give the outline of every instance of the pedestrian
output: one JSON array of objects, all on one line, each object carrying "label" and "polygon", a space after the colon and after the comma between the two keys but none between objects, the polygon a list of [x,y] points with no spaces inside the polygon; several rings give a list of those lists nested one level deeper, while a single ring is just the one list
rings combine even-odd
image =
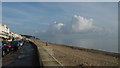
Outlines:
[{"label": "pedestrian", "polygon": [[46,46],[48,46],[48,42],[46,42]]}]

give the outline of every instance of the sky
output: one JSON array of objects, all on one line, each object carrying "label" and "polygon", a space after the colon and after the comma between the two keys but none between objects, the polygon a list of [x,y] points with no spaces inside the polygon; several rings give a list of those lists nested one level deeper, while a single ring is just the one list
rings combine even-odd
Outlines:
[{"label": "sky", "polygon": [[[117,18],[118,12],[117,13],[118,8],[117,3],[91,3],[87,2],[89,3],[3,3],[3,23],[10,24],[10,27],[13,28],[16,26],[18,26],[18,28],[24,28],[25,30],[25,31],[17,31],[17,29],[13,29],[13,31],[16,31],[20,33],[26,33],[26,31],[36,30],[45,30],[49,24],[55,22],[55,21],[64,23],[65,24],[71,21],[72,17],[75,15],[81,16],[85,17],[89,19],[89,18],[93,18],[94,20],[94,24],[101,27],[111,29],[117,29],[116,27],[118,22]],[[26,27],[21,27],[24,26]]]},{"label": "sky", "polygon": [[0,14],[0,25],[2,22],[2,2],[0,2],[0,11],[1,9]]},{"label": "sky", "polygon": [[1,0],[4,2],[118,2],[120,0]]},{"label": "sky", "polygon": [[[11,30],[11,31],[16,32],[22,34],[27,34],[36,36],[50,41],[51,42],[53,42],[63,44],[78,45],[82,45],[82,47],[97,48],[99,47],[100,48],[99,46],[95,47],[96,46],[86,46],[91,43],[91,45],[96,45],[99,43],[101,43],[103,45],[107,45],[111,44],[111,43],[107,44],[107,43],[112,41],[112,43],[111,47],[114,45],[113,51],[117,50],[117,46],[118,24],[118,3],[116,2],[3,2],[2,5],[2,23],[6,24]],[[110,39],[106,42],[102,41],[102,40]],[[77,43],[81,42],[81,44],[74,44],[75,42]],[[99,39],[99,41],[93,42],[97,39]],[[103,46],[101,46],[101,49],[106,50],[106,49],[103,49]],[[66,40],[71,42],[65,42]],[[106,46],[106,48],[109,47],[107,46]],[[53,38],[52,39],[52,40],[49,39]],[[89,44],[88,42],[89,40]]]}]

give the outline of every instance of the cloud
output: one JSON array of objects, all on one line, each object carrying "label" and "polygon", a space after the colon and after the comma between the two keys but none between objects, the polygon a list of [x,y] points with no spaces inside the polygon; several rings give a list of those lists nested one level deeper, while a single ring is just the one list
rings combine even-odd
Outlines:
[{"label": "cloud", "polygon": [[61,31],[62,33],[61,28],[65,25],[61,23],[57,23],[56,20],[54,23],[50,24],[48,30],[46,31],[52,34],[61,33]]},{"label": "cloud", "polygon": [[48,30],[46,32],[53,34],[57,34],[55,33],[60,34],[70,34],[83,33],[88,33],[92,32],[90,33],[95,32],[103,31],[105,29],[96,26],[94,25],[93,24],[93,19],[92,18],[88,19],[81,16],[74,15],[74,16],[71,21],[70,23],[66,24],[54,22],[55,23],[50,24]]},{"label": "cloud", "polygon": [[71,22],[64,27],[63,26],[63,30],[62,28],[63,32],[74,33],[78,33],[89,30],[90,29],[94,26],[92,26],[93,19],[85,19],[84,17],[75,15],[74,16]]}]

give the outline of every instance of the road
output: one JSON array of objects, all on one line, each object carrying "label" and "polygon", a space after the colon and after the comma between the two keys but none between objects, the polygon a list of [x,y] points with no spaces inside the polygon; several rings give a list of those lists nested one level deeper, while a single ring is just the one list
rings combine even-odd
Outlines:
[{"label": "road", "polygon": [[33,67],[33,68],[37,66],[40,66],[40,63],[38,59],[39,59],[35,45],[33,45],[33,44],[29,42],[25,42],[23,47],[17,51],[16,52],[12,52],[5,56],[2,60],[2,64],[3,68],[11,67],[24,66],[24,67],[27,66]]}]

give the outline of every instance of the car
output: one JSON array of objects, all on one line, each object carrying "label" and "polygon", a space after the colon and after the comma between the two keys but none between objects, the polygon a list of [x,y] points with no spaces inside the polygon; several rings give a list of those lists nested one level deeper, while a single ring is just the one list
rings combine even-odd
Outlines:
[{"label": "car", "polygon": [[[0,41],[0,53],[2,56],[2,41]],[[1,57],[1,56],[0,55],[0,57]]]},{"label": "car", "polygon": [[8,43],[8,41],[2,41],[2,43],[3,45],[7,45]]},{"label": "car", "polygon": [[19,45],[18,41],[12,41],[10,42],[11,46],[11,50],[14,51],[18,50]]},{"label": "car", "polygon": [[0,41],[0,49],[2,49],[2,41]]},{"label": "car", "polygon": [[7,41],[3,41],[1,42],[2,44],[2,57],[3,57],[11,51],[11,46],[9,42]]},{"label": "car", "polygon": [[22,40],[18,40],[19,46],[22,47],[24,42]]}]

